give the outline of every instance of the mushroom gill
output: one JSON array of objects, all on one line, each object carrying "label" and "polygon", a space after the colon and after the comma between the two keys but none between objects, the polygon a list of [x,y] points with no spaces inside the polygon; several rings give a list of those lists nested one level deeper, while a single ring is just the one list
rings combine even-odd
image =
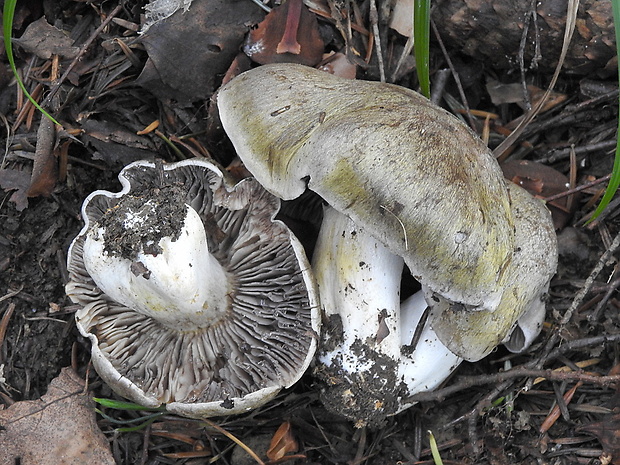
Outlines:
[{"label": "mushroom gill", "polygon": [[290,386],[303,374],[314,354],[318,329],[318,304],[310,267],[300,244],[284,224],[274,219],[280,202],[249,178],[229,188],[219,169],[204,161],[191,160],[170,165],[136,162],[125,168],[119,176],[124,190],[115,194],[99,190],[88,197],[83,206],[84,228],[71,246],[68,262],[70,281],[67,287],[67,294],[83,307],[76,313],[77,328],[92,341],[93,364],[103,379],[121,394],[143,405],[154,406],[166,403],[169,410],[189,416],[205,416],[237,413],[264,403],[282,388]]}]

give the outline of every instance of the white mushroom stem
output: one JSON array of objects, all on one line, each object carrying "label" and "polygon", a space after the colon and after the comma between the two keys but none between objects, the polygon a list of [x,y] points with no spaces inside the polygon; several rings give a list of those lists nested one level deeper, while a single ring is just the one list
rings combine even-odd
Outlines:
[{"label": "white mushroom stem", "polygon": [[[194,331],[208,326],[218,321],[228,307],[229,280],[225,271],[215,257],[209,253],[204,226],[198,214],[193,208],[186,206],[186,216],[177,238],[163,237],[152,244],[159,253],[146,253],[143,247],[133,258],[125,258],[110,250],[106,240],[106,231],[101,226],[88,232],[84,247],[84,262],[87,270],[99,288],[113,300],[142,314],[151,317],[167,327],[182,331]],[[157,234],[158,228],[157,201],[147,201],[139,211],[122,210],[114,213],[121,216],[117,220],[125,231],[136,229]]]},{"label": "white mushroom stem", "polygon": [[[351,346],[361,342],[369,349],[396,360],[400,358],[401,341],[399,320],[400,300],[400,284],[404,261],[358,227],[348,217],[329,207],[324,212],[323,223],[314,253],[313,267],[319,288],[320,299],[326,319],[336,315],[340,318],[342,327],[342,341],[334,341],[335,348],[321,352],[320,361],[329,365],[336,359],[343,370],[354,373],[368,369],[373,364],[365,352]],[[328,323],[327,331],[332,329]]]},{"label": "white mushroom stem", "polygon": [[[410,396],[420,392],[430,391],[439,386],[460,364],[463,360],[447,348],[439,339],[431,327],[431,317],[421,321],[428,306],[423,291],[419,291],[401,303],[400,317],[403,351],[399,368],[403,381],[407,384]],[[403,402],[402,409],[409,407],[412,403]],[[416,330],[420,324],[425,325],[417,335]],[[416,345],[411,347],[412,341]]]},{"label": "white mushroom stem", "polygon": [[323,345],[319,357],[327,372],[327,378],[337,387],[334,393],[326,392],[327,396],[344,397],[327,403],[347,407],[342,413],[357,420],[375,417],[379,421],[386,416],[395,414],[413,405],[406,398],[418,392],[434,389],[463,361],[443,345],[430,326],[431,317],[422,322],[427,306],[422,290],[400,304],[400,285],[404,265],[403,259],[393,254],[373,237],[355,225],[353,221],[330,207],[325,210],[323,223],[315,250],[313,265],[326,321]]}]

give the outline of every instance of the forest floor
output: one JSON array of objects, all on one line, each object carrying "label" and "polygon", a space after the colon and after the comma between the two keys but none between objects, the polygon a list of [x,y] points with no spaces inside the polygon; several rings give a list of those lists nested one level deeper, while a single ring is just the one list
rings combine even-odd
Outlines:
[{"label": "forest floor", "polygon": [[[352,464],[432,464],[428,431],[433,432],[444,464],[583,464],[620,463],[620,384],[614,384],[620,371],[620,304],[617,269],[618,201],[593,223],[585,224],[600,198],[613,164],[617,123],[618,85],[611,57],[588,55],[586,67],[572,51],[547,106],[500,159],[507,176],[543,199],[589,182],[589,187],[552,202],[560,252],[558,272],[551,283],[543,332],[527,352],[515,355],[500,347],[480,362],[462,364],[441,390],[427,395],[417,405],[389,419],[383,428],[359,428],[326,410],[320,403],[317,384],[311,373],[267,405],[244,416],[212,419],[212,423],[158,414],[151,423],[133,431],[120,431],[153,412],[108,409],[91,424],[94,437],[103,434],[117,464],[255,464],[230,435],[254,449],[265,463]],[[211,157],[226,167],[234,158],[211,99],[234,62],[240,70],[254,65],[240,51],[251,24],[259,23],[266,13],[250,0],[195,0],[188,13],[179,12],[140,35],[145,3],[137,0],[117,1],[30,0],[18,3],[14,26],[16,63],[28,89],[64,126],[52,131],[15,85],[6,56],[0,53],[0,144],[5,149],[0,165],[0,259],[0,445],[6,446],[8,428],[17,424],[16,406],[50,395],[52,381],[67,366],[87,383],[77,387],[91,397],[118,399],[89,366],[90,343],[77,332],[73,315],[77,307],[65,296],[67,249],[83,225],[80,210],[84,198],[94,190],[120,191],[117,175],[122,167],[135,160],[159,158],[169,162],[196,156]],[[433,16],[440,34],[445,31],[445,53],[435,37],[431,44],[431,83],[437,103],[460,115],[464,105],[453,76],[457,73],[473,117],[467,121],[495,149],[550,84],[555,57],[545,48],[536,68],[526,50],[523,69],[518,68],[520,43],[501,43],[503,55],[496,60],[479,52],[499,34],[481,35],[464,50],[457,15],[440,8],[448,2],[439,2]],[[305,29],[302,51],[348,51],[352,63],[345,66],[361,79],[378,80],[382,73],[369,32],[369,1],[347,2],[309,1],[319,19],[321,42]],[[389,28],[380,8],[378,26],[388,81],[417,90],[417,80],[411,57],[403,53],[408,39]],[[24,448],[53,440],[46,433],[26,428],[16,433]],[[580,42],[597,10],[603,2],[589,1],[580,10]],[[0,447],[0,463],[18,463],[25,450]],[[70,405],[58,413],[57,422],[69,422],[79,414]],[[528,15],[531,1],[515,2],[515,14]],[[536,40],[560,40],[551,50],[560,49],[562,34],[550,33]],[[260,27],[251,31],[277,44],[279,39]],[[349,4],[337,22],[330,6]],[[547,23],[563,33],[562,11],[556,23]],[[276,445],[274,432],[289,429]],[[532,167],[528,172],[518,160],[530,160]],[[314,23],[302,15],[302,24],[311,29]],[[393,72],[402,53],[405,57],[398,72]],[[267,63],[278,57],[254,57]],[[75,442],[96,440],[74,436]]]}]

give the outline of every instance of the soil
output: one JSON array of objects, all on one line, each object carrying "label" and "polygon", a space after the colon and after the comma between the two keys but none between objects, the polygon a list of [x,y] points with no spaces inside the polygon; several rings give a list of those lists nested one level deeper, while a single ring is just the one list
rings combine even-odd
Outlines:
[{"label": "soil", "polygon": [[[249,463],[227,434],[233,434],[257,450],[266,449],[279,427],[288,423],[293,434],[283,451],[304,456],[285,463],[382,465],[432,463],[427,431],[433,431],[445,463],[510,464],[599,464],[610,454],[620,463],[620,451],[614,439],[618,433],[618,396],[611,379],[600,378],[618,373],[620,322],[615,250],[606,258],[601,271],[590,284],[587,279],[620,230],[615,202],[596,223],[583,224],[600,198],[602,182],[575,194],[556,217],[560,251],[559,269],[550,287],[544,331],[528,352],[514,356],[501,347],[479,363],[464,363],[446,384],[448,389],[421,397],[418,405],[390,419],[380,428],[360,428],[326,410],[319,399],[320,385],[311,373],[262,409],[237,417],[213,420],[214,424],[166,415],[136,432],[117,431],[150,412],[109,409],[97,419],[119,464],[148,463]],[[207,154],[226,167],[234,157],[209,100],[238,51],[248,28],[242,29],[240,39],[222,41],[221,48],[234,50],[221,68],[204,79],[212,85],[200,100],[189,102],[175,90],[175,98],[165,97],[171,81],[159,80],[151,88],[143,70],[153,65],[156,53],[135,40],[144,1],[122,1],[113,21],[100,32],[94,31],[120,2],[97,2],[34,0],[17,4],[14,33],[18,37],[40,17],[68,33],[78,47],[94,34],[93,44],[61,85],[50,106],[63,125],[50,152],[57,165],[51,190],[26,198],[27,189],[37,183],[36,157],[41,155],[40,115],[24,103],[12,80],[5,55],[0,62],[0,114],[3,122],[0,143],[6,148],[0,172],[0,245],[0,406],[41,397],[63,367],[71,366],[87,380],[95,397],[118,398],[89,366],[90,343],[78,334],[73,317],[76,307],[65,295],[67,249],[83,225],[79,211],[85,196],[96,190],[120,191],[117,172],[132,160],[158,157],[168,162]],[[562,74],[556,87],[556,103],[530,124],[508,158],[540,162],[569,177],[575,172],[574,184],[586,184],[611,172],[617,122],[618,82],[605,54],[604,63],[587,65],[588,75],[574,69]],[[489,144],[496,147],[523,112],[523,102],[493,102],[487,91],[487,82],[523,83],[542,90],[550,83],[552,68],[497,68],[485,57],[469,56],[452,41],[447,51],[465,86],[470,108],[485,112],[475,122],[482,135],[486,114],[495,114]],[[74,59],[65,55],[58,59],[37,57],[29,47],[15,45],[16,61],[32,94],[39,83],[46,95],[59,77],[54,68],[58,64],[62,75]],[[380,22],[382,36],[389,37],[385,59],[390,67],[407,41]],[[433,87],[438,85],[448,62],[436,40],[431,45]],[[564,190],[566,181],[516,173],[511,179],[534,188],[558,183]],[[344,44],[338,28],[326,20],[327,48],[335,49]],[[396,83],[416,89],[417,80],[409,60]],[[358,78],[379,79],[378,64],[373,56],[368,67],[358,69]],[[444,93],[459,96],[456,84],[449,80]],[[513,368],[522,371],[520,376],[502,377],[501,372]],[[574,309],[571,305],[585,286],[590,289]],[[157,119],[159,129],[135,135]],[[546,418],[554,405],[560,405],[554,422]],[[452,99],[444,96],[443,106],[457,108]],[[355,47],[359,47],[362,35],[355,31]],[[230,170],[236,174],[244,171],[236,165]],[[366,13],[367,2],[357,5]]]}]

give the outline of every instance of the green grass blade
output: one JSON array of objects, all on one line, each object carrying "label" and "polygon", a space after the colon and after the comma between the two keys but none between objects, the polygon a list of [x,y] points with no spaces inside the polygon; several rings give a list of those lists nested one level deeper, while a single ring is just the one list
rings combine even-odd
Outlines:
[{"label": "green grass blade", "polygon": [[437,465],[443,465],[443,462],[441,458],[435,438],[432,432],[429,429],[428,433],[431,452],[433,459],[434,464]]},{"label": "green grass blade", "polygon": [[116,429],[119,433],[123,433],[136,432],[144,429],[156,421],[158,417],[152,417],[141,424],[133,427],[124,427],[116,428]]},{"label": "green grass blade", "polygon": [[114,399],[98,398],[92,398],[97,403],[105,407],[120,410],[126,410],[147,411],[151,411],[156,412],[161,411],[165,411],[164,407],[151,408],[142,406],[138,404],[130,402],[113,400]]},{"label": "green grass blade", "polygon": [[[620,186],[620,118],[619,116],[618,127],[618,131],[616,135],[616,149],[614,163],[611,178],[602,199],[592,216],[587,222],[590,222],[597,218],[600,214],[607,206]],[[612,6],[616,39],[616,44],[617,50],[620,50],[620,0],[612,0]],[[620,60],[618,66],[619,86],[620,84]],[[620,107],[620,98],[619,100],[619,109]]]},{"label": "green grass blade", "polygon": [[158,412],[147,415],[142,417],[131,419],[124,419],[122,420],[116,419],[108,415],[99,409],[95,409],[95,412],[102,416],[106,420],[114,424],[124,425],[137,424],[141,424],[146,421],[152,419],[156,419],[166,414],[166,412]]},{"label": "green grass blade", "polygon": [[415,54],[416,70],[422,94],[430,99],[430,84],[429,61],[430,27],[430,0],[414,0],[414,50]]},{"label": "green grass blade", "polygon": [[3,37],[6,54],[12,71],[20,87],[26,96],[39,111],[57,125],[62,126],[35,101],[27,90],[17,71],[14,59],[11,40],[12,36],[13,22],[17,0],[5,0],[3,11]]}]

